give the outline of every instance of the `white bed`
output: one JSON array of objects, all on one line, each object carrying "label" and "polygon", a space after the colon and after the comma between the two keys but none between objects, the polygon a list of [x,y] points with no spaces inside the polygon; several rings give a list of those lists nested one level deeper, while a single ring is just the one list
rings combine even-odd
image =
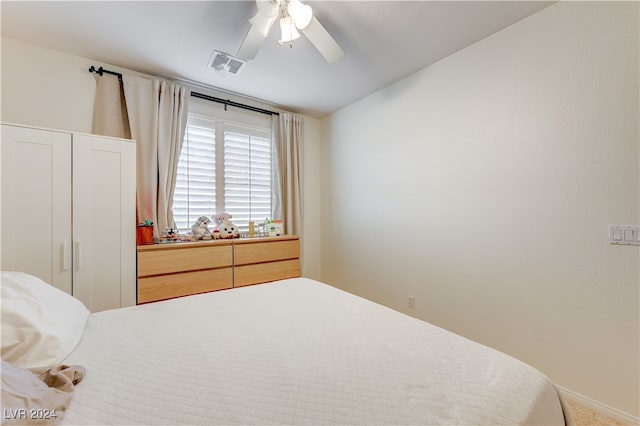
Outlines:
[{"label": "white bed", "polygon": [[62,424],[294,424],[427,424],[504,425],[527,424],[553,425],[565,424],[562,405],[554,385],[539,371],[511,357],[440,328],[313,280],[298,278],[273,283],[186,297],[157,303],[91,314],[78,345],[63,362],[85,366],[87,375],[77,387]]}]

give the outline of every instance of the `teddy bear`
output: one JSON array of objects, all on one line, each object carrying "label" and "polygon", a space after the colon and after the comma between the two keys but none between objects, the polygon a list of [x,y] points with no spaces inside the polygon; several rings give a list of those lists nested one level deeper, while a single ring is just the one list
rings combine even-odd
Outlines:
[{"label": "teddy bear", "polygon": [[239,238],[239,230],[232,222],[227,220],[223,222],[218,226],[218,230],[220,234],[220,238],[224,239],[228,239]]},{"label": "teddy bear", "polygon": [[226,213],[217,213],[212,217],[214,225],[214,230],[219,230],[220,225],[224,222],[230,221],[231,217],[232,217],[230,214]]},{"label": "teddy bear", "polygon": [[211,222],[209,218],[205,216],[200,216],[196,221],[191,228],[193,235],[200,239],[211,237],[211,232],[208,227]]},{"label": "teddy bear", "polygon": [[237,226],[231,222],[232,215],[225,213],[217,213],[212,217],[215,223],[213,234],[215,239],[219,238],[226,239],[239,238],[239,231]]}]

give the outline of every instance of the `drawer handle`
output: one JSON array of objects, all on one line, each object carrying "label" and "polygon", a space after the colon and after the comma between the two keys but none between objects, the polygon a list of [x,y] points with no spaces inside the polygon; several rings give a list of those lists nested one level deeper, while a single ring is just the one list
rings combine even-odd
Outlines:
[{"label": "drawer handle", "polygon": [[70,261],[69,257],[70,247],[70,241],[66,240],[63,242],[62,249],[62,270],[65,271],[69,270]]}]

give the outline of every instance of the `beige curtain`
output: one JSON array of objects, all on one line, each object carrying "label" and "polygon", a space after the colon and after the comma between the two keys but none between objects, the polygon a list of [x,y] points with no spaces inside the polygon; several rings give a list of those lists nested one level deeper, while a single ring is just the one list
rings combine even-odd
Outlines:
[{"label": "beige curtain", "polygon": [[155,79],[153,80],[130,76],[123,76],[125,97],[132,138],[137,141],[137,201],[139,221],[150,220],[154,222],[154,234],[157,238],[166,227],[175,228],[172,207],[177,171],[177,166],[187,119],[189,94],[187,89],[178,85]]},{"label": "beige curtain", "polygon": [[122,83],[117,76],[108,74],[100,75],[94,74],[96,81],[96,91],[94,105],[92,127],[92,133],[99,135],[131,139],[130,129]]},{"label": "beige curtain", "polygon": [[275,154],[278,166],[274,175],[276,182],[276,199],[274,203],[274,218],[282,218],[285,234],[301,235],[302,231],[303,203],[302,192],[303,128],[303,118],[299,115],[281,112],[279,116],[272,116],[275,142]]}]

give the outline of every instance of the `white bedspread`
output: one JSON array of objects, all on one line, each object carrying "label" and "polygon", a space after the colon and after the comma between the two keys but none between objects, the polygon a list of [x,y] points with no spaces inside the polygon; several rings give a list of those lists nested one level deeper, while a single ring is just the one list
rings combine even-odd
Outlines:
[{"label": "white bedspread", "polygon": [[65,362],[86,366],[85,380],[78,385],[63,424],[296,424],[463,424],[467,425],[564,424],[562,409],[555,388],[543,374],[518,360],[437,327],[315,281],[300,278],[91,314],[82,341]]}]

